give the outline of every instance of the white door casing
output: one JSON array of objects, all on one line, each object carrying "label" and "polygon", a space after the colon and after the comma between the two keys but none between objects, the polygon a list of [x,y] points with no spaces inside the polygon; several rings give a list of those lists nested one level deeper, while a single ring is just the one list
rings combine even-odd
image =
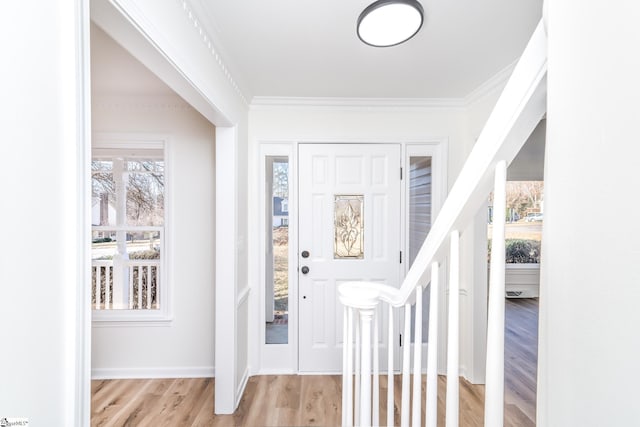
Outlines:
[{"label": "white door casing", "polygon": [[[401,146],[397,144],[299,144],[299,252],[298,256],[299,274],[299,372],[340,372],[342,360],[342,331],[343,307],[337,298],[337,285],[345,281],[364,280],[384,283],[398,287],[401,275],[400,253],[401,243]],[[336,196],[363,196],[362,213],[358,209],[359,202],[353,198],[352,225],[362,221],[362,258],[337,258],[334,254]],[[380,332],[386,330],[386,313],[379,309]],[[378,338],[382,356],[388,343],[381,332]],[[359,253],[357,242],[348,256]],[[308,252],[308,257],[303,257],[304,250]],[[303,267],[308,268],[308,273],[303,273]]]}]

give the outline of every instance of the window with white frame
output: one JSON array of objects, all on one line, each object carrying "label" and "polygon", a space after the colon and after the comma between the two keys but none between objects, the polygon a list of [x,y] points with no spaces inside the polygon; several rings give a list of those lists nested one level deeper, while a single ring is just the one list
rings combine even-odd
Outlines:
[{"label": "window with white frame", "polygon": [[162,142],[128,143],[96,143],[93,148],[91,168],[92,178],[92,308],[102,319],[117,320],[117,316],[103,316],[108,312],[133,314],[144,313],[152,316],[166,314],[164,280],[165,207],[166,183],[164,149]]}]

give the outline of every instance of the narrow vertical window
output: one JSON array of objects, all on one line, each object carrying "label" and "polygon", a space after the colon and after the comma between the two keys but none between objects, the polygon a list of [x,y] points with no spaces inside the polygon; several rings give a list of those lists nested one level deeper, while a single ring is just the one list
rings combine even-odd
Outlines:
[{"label": "narrow vertical window", "polygon": [[289,162],[288,157],[282,157],[266,156],[266,163],[266,222],[266,256],[265,263],[266,267],[265,288],[265,344],[288,344],[289,288],[288,268],[289,262],[288,256],[289,240]]},{"label": "narrow vertical window", "polygon": [[[409,159],[409,195],[408,199],[409,203],[409,266],[412,265],[420,249],[430,230],[432,223],[431,215],[432,213],[432,158],[427,156],[411,156]],[[428,328],[429,292],[423,292],[422,339],[423,343],[427,342]],[[414,342],[415,314],[415,306],[412,306],[411,335],[411,341]]]}]

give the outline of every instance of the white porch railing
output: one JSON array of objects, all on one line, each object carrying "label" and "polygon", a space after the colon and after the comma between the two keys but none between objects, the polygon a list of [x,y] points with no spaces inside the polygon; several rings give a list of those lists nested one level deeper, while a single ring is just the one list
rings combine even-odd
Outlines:
[{"label": "white porch railing", "polygon": [[122,267],[114,269],[114,260],[92,260],[92,305],[96,310],[104,309],[108,310],[115,309],[158,309],[158,291],[160,284],[160,260],[124,260],[120,262]]},{"label": "white porch railing", "polygon": [[[421,426],[422,392],[421,345],[414,345],[413,391],[410,390],[410,346],[407,341],[410,334],[411,306],[415,304],[415,337],[421,337],[422,313],[422,290],[430,283],[430,298],[426,392],[426,425],[435,427],[437,419],[437,381],[438,321],[439,266],[449,250],[447,368],[446,427],[458,426],[459,402],[458,340],[459,336],[459,276],[460,268],[459,245],[460,233],[486,200],[493,184],[494,196],[494,225],[490,283],[485,404],[485,427],[499,427],[503,426],[504,350],[504,271],[505,248],[504,235],[506,170],[546,111],[546,35],[540,22],[497,103],[404,281],[400,288],[369,282],[350,282],[339,285],[339,297],[344,307],[343,403],[342,426],[361,426],[380,425],[379,410],[378,346],[372,337],[377,337],[378,321],[375,314],[379,304],[386,304],[389,313],[388,342],[394,342],[393,320],[395,308],[404,310],[405,342],[402,359],[401,426]],[[393,346],[389,345],[388,368],[387,425],[394,425]]]}]

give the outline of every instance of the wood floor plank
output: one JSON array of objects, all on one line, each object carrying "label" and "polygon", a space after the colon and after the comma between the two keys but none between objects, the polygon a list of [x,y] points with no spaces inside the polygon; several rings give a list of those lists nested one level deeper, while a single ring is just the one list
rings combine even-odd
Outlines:
[{"label": "wood floor plank", "polygon": [[175,380],[171,379],[161,379],[157,380],[147,380],[147,386],[128,402],[125,406],[113,419],[110,425],[117,426],[138,426],[143,424],[151,417],[155,414],[156,403],[163,397]]},{"label": "wood floor plank", "polygon": [[281,392],[277,393],[276,406],[282,409],[291,409],[297,411],[300,406],[301,394],[301,381],[295,376],[278,376],[278,383],[274,385]]},{"label": "wood floor plank", "polygon": [[[210,378],[141,380],[96,380],[91,383],[92,397],[91,425],[97,427],[127,426],[172,427],[178,426],[215,427],[248,426],[252,427],[283,426],[338,426],[341,422],[341,376],[335,375],[325,376],[271,375],[250,378],[237,410],[233,415],[214,415],[214,400],[215,380]],[[506,300],[505,354],[505,427],[535,427],[536,405],[537,339],[537,299]],[[461,378],[459,382],[460,394],[460,427],[483,426],[484,386],[472,384]],[[438,426],[445,426],[446,377],[438,376]],[[395,375],[394,418],[396,425],[400,424],[401,401],[401,375]],[[386,422],[387,377],[380,377],[380,421]],[[426,377],[422,377],[422,398],[424,403]],[[425,419],[425,407],[422,403],[422,423]]]},{"label": "wood floor plank", "polygon": [[[215,384],[213,379],[206,379],[207,385],[203,393],[205,397],[201,399],[200,407],[196,412],[194,411],[195,418],[194,419],[194,426],[198,426],[207,427],[214,426],[215,418],[213,417],[214,411],[214,392]],[[227,416],[218,416],[219,419]],[[225,425],[234,425],[232,422]],[[233,419],[232,415],[228,418]]]},{"label": "wood floor plank", "polygon": [[302,386],[302,382],[300,376],[278,376],[276,382],[272,385],[280,392],[274,393],[276,397],[275,409],[277,410],[275,415],[274,422],[275,425],[285,425],[299,418]]},{"label": "wood floor plank", "polygon": [[130,409],[132,402],[137,402],[151,384],[153,380],[116,380],[108,390],[109,393],[104,395],[100,404],[93,406],[92,415],[92,419],[96,423],[91,425],[109,427],[118,425],[123,426],[123,422],[119,422],[120,418],[125,417],[131,412]]},{"label": "wood floor plank", "polygon": [[168,391],[175,380],[171,379],[161,379],[153,382],[151,386],[144,395],[143,400],[137,403],[130,411],[127,418],[123,421],[124,425],[141,426],[150,425],[150,421],[156,413],[158,404],[162,399],[165,393]]}]

